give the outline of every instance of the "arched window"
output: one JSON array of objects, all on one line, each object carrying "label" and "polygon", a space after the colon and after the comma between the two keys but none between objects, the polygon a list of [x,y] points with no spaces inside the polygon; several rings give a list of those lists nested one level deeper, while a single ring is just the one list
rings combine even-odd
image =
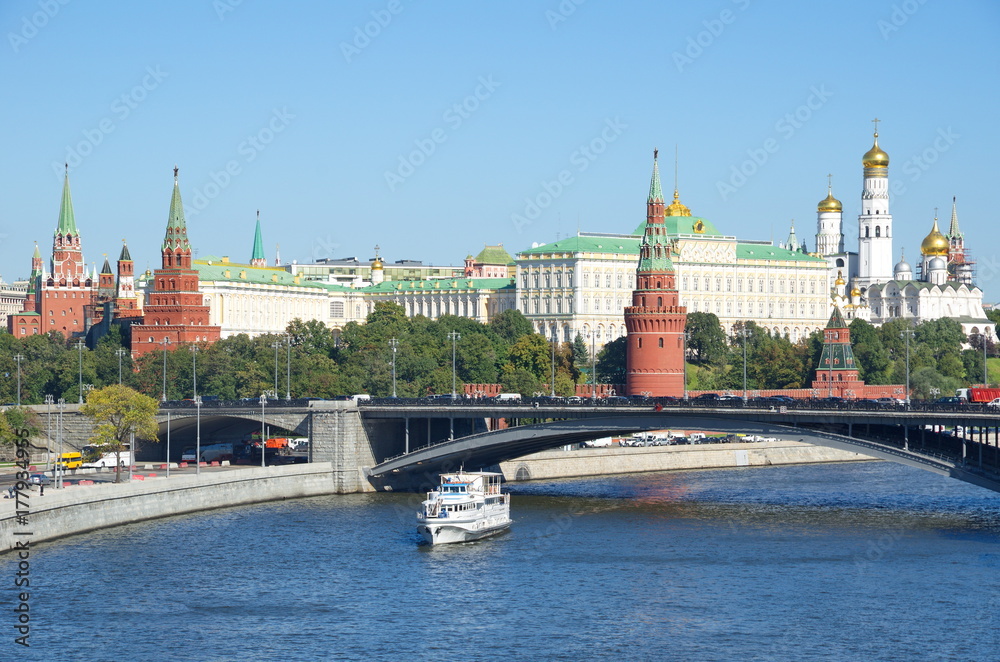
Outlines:
[{"label": "arched window", "polygon": [[642,347],[642,339],[640,336],[637,340],[637,348],[641,349]]},{"label": "arched window", "polygon": [[865,229],[865,236],[867,239],[870,235],[870,228],[866,226]]},{"label": "arched window", "polygon": [[880,230],[880,226],[876,226],[875,229],[875,235],[876,237],[880,237],[881,235]]},{"label": "arched window", "polygon": [[662,302],[662,297],[657,297],[657,305],[658,307],[662,307],[663,303]]},{"label": "arched window", "polygon": [[658,340],[658,346],[659,348],[663,348],[664,346],[664,341],[662,337],[661,336]]}]

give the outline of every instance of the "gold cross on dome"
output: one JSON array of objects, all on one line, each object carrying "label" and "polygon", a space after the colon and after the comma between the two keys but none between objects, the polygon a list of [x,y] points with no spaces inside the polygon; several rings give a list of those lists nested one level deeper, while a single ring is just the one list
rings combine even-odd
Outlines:
[{"label": "gold cross on dome", "polygon": [[878,124],[880,121],[877,117],[871,121],[874,123],[875,128],[875,132],[877,135],[878,125]]}]

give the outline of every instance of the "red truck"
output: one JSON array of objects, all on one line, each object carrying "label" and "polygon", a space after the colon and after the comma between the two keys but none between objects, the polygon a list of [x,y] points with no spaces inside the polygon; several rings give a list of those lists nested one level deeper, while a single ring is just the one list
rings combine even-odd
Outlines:
[{"label": "red truck", "polygon": [[1000,388],[961,388],[956,390],[956,396],[965,400],[970,403],[988,403],[1000,398]]}]

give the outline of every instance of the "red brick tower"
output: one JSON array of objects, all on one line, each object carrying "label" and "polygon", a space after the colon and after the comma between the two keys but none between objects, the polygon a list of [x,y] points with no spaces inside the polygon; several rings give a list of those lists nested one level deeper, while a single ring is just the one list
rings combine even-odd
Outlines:
[{"label": "red brick tower", "polygon": [[838,307],[835,307],[827,326],[824,330],[824,343],[812,388],[820,390],[823,397],[847,397],[846,391],[851,390],[853,396],[858,397],[864,393],[865,383],[859,379],[857,366],[850,341],[850,331]]},{"label": "red brick tower", "polygon": [[58,331],[68,338],[85,332],[85,309],[91,305],[94,293],[93,279],[87,275],[82,250],[80,234],[76,225],[67,173],[64,183],[58,223],[53,239],[53,248],[49,274],[41,271],[41,258],[36,245],[32,263],[32,275],[29,292],[34,284],[34,298],[31,304],[26,299],[23,312],[8,317],[8,330],[18,336],[24,336]]},{"label": "red brick tower", "polygon": [[647,213],[636,276],[636,288],[633,293],[632,305],[625,308],[625,322],[627,329],[627,349],[626,386],[629,395],[682,396],[684,392],[684,331],[686,319],[686,307],[680,305],[673,264],[670,258],[671,246],[664,221],[665,209],[657,162],[657,151],[654,149],[654,164],[647,205]]},{"label": "red brick tower", "polygon": [[163,347],[164,341],[170,350],[182,343],[215,342],[220,338],[221,326],[209,326],[209,307],[204,304],[199,288],[199,274],[192,266],[192,250],[188,237],[178,182],[178,168],[174,168],[174,184],[167,227],[161,251],[162,267],[154,271],[153,280],[154,286],[144,310],[143,324],[132,326],[132,358]]},{"label": "red brick tower", "polygon": [[114,310],[116,318],[130,318],[141,317],[142,313],[138,306],[138,301],[136,297],[134,282],[134,263],[123,239],[123,247],[117,262],[117,278]]}]

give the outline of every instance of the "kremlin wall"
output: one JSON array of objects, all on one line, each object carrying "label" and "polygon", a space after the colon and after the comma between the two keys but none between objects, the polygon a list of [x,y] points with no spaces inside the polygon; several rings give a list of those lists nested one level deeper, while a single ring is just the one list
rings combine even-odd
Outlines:
[{"label": "kremlin wall", "polygon": [[92,348],[113,324],[120,326],[134,356],[191,343],[211,343],[228,335],[282,333],[293,319],[320,321],[336,332],[350,321],[362,322],[378,302],[395,302],[410,316],[456,315],[486,322],[506,310],[519,310],[545,337],[566,343],[579,335],[596,349],[625,335],[628,347],[625,394],[676,395],[683,393],[685,319],[689,312],[713,312],[729,335],[738,321],[751,320],[771,333],[797,342],[822,329],[825,344],[810,394],[850,397],[902,397],[899,387],[869,387],[860,382],[849,339],[848,322],[859,318],[877,325],[899,318],[916,323],[946,317],[957,320],[967,335],[996,336],[982,306],[982,292],[975,284],[975,265],[959,225],[955,198],[947,235],[934,217],[914,270],[902,254],[893,264],[893,219],[889,209],[889,155],[880,147],[876,130],[871,148],[861,158],[863,189],[856,250],[848,250],[843,232],[843,204],[833,196],[832,182],[818,206],[814,251],[810,252],[791,226],[786,243],[743,239],[722,232],[710,220],[696,216],[681,201],[676,181],[671,204],[665,204],[655,150],[645,220],[630,234],[584,232],[511,255],[501,246],[486,246],[477,256],[468,255],[461,267],[433,267],[414,261],[384,262],[377,249],[371,262],[348,258],[267,266],[259,213],[249,262],[237,263],[224,256],[194,260],[181,195],[179,172],[175,169],[159,268],[136,276],[127,245],[123,245],[114,269],[106,258],[100,272],[86,270],[67,172],[48,266],[35,245],[20,311],[7,302],[7,329],[18,338],[57,331],[69,340],[81,338]]}]

